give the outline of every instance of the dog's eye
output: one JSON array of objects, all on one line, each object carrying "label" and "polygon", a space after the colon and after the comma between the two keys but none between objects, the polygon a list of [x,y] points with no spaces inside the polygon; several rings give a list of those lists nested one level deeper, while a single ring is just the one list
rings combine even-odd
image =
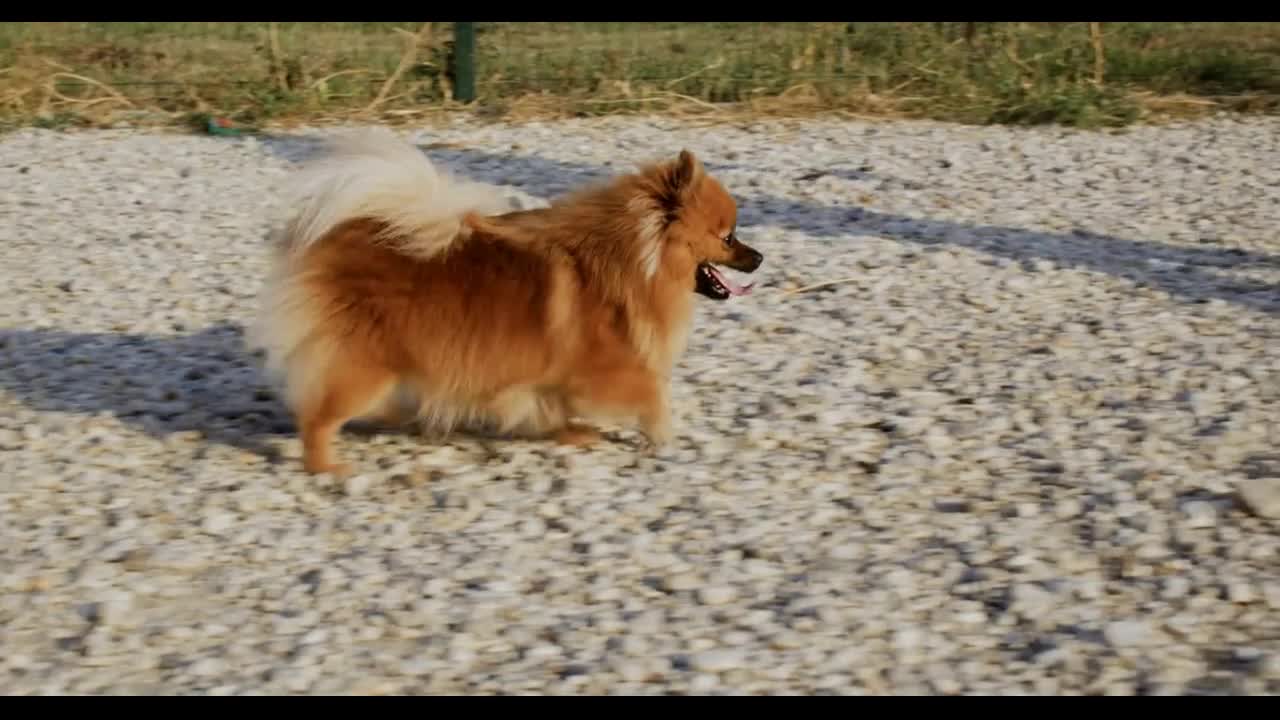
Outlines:
[{"label": "dog's eye", "polygon": [[726,247],[732,247],[737,241],[736,234],[731,232],[730,234],[725,237],[723,241]]}]

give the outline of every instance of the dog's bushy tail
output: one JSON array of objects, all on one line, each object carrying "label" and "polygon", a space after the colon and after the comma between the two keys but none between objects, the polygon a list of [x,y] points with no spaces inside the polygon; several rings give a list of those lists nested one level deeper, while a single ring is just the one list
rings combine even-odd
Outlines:
[{"label": "dog's bushy tail", "polygon": [[364,130],[340,134],[330,139],[326,153],[302,168],[292,182],[287,200],[294,213],[275,238],[290,255],[303,252],[343,222],[365,218],[384,225],[378,240],[392,249],[425,259],[446,250],[458,235],[464,216],[471,212],[487,215],[509,211],[513,208],[497,187],[452,177],[438,169],[419,149],[384,130]]},{"label": "dog's bushy tail", "polygon": [[437,169],[419,149],[386,131],[358,131],[333,137],[325,153],[299,170],[285,194],[292,217],[271,233],[272,257],[268,276],[260,294],[258,316],[249,326],[246,341],[250,349],[264,351],[265,371],[275,380],[284,382],[288,405],[296,407],[308,389],[316,386],[342,345],[332,335],[323,300],[316,297],[306,266],[295,261],[342,223],[362,218],[382,224],[382,233],[370,241],[419,259],[428,259],[447,250],[461,235],[462,222],[468,213],[498,214],[512,209],[498,187],[457,179]]}]

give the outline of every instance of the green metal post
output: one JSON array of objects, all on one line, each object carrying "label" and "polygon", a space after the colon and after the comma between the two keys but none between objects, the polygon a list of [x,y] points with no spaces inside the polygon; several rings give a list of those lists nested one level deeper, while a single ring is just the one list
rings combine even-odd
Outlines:
[{"label": "green metal post", "polygon": [[454,30],[454,99],[460,102],[468,103],[475,99],[475,28],[473,22],[455,22]]}]

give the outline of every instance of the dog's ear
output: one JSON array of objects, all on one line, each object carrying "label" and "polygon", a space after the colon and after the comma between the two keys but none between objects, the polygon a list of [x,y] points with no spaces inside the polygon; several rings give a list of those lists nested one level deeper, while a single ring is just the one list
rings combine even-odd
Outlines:
[{"label": "dog's ear", "polygon": [[672,170],[671,181],[676,191],[681,193],[693,187],[702,177],[704,170],[700,160],[690,151],[686,149],[682,149],[675,161]]},{"label": "dog's ear", "polygon": [[659,200],[668,212],[674,212],[683,202],[690,191],[694,189],[704,176],[705,170],[699,159],[690,151],[685,149],[674,159],[659,166],[657,174],[657,192]]}]

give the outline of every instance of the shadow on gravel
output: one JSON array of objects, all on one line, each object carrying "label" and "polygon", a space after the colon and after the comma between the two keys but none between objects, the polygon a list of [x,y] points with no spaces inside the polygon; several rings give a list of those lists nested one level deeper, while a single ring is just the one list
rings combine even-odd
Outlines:
[{"label": "shadow on gravel", "polygon": [[[187,335],[147,335],[131,333],[85,333],[40,329],[0,329],[0,389],[36,412],[113,416],[157,439],[181,432],[198,432],[205,441],[229,446],[262,456],[273,463],[281,460],[279,449],[270,442],[297,437],[294,419],[268,382],[258,360],[245,346],[242,326],[225,321]],[[407,435],[420,438],[412,426],[399,429],[354,420],[341,430],[345,437],[367,439],[375,435]],[[481,426],[458,433],[480,441],[504,437]]]},{"label": "shadow on gravel", "polygon": [[276,450],[264,442],[272,435],[292,435],[294,423],[283,405],[266,386],[254,358],[244,347],[242,327],[225,322],[191,334],[170,336],[117,333],[83,333],[36,329],[0,329],[0,387],[35,411],[115,416],[155,437],[190,431],[200,432],[205,439],[276,459]]},{"label": "shadow on gravel", "polygon": [[1217,271],[1256,268],[1280,268],[1280,256],[1216,246],[1209,240],[1199,247],[1176,246],[1155,242],[1144,242],[1079,230],[1059,234],[1003,226],[971,225],[932,218],[918,219],[851,207],[819,206],[776,197],[745,197],[740,222],[744,225],[776,225],[822,238],[853,233],[879,236],[926,246],[951,246],[967,248],[1020,263],[1029,271],[1035,271],[1036,261],[1048,261],[1061,268],[1079,268],[1123,279],[1139,287],[1153,288],[1190,303],[1204,303],[1216,299],[1264,313],[1280,314],[1280,286],[1221,274]]},{"label": "shadow on gravel", "polygon": [[[1036,261],[1050,261],[1057,266],[1081,268],[1125,279],[1141,287],[1151,287],[1192,303],[1204,303],[1216,299],[1261,312],[1280,314],[1280,286],[1221,275],[1217,269],[1280,268],[1280,256],[1216,246],[1210,237],[1199,247],[1184,247],[1128,239],[1078,230],[1067,233],[1052,233],[994,225],[973,225],[934,218],[920,219],[868,210],[855,205],[831,206],[739,191],[741,226],[770,225],[806,233],[822,239],[858,234],[873,235],[921,245],[964,247],[1025,264],[1032,271]],[[624,160],[608,167],[566,162],[535,156],[511,156],[474,149],[426,145],[420,147],[436,162],[464,176],[489,183],[512,186],[537,197],[549,198],[612,173],[631,169]],[[317,141],[294,138],[275,138],[264,143],[270,151],[295,163],[317,149]],[[800,173],[792,181],[801,186],[827,174],[846,179],[867,178],[871,168],[847,169],[840,163]],[[732,166],[708,159],[707,166],[714,171]]]}]

